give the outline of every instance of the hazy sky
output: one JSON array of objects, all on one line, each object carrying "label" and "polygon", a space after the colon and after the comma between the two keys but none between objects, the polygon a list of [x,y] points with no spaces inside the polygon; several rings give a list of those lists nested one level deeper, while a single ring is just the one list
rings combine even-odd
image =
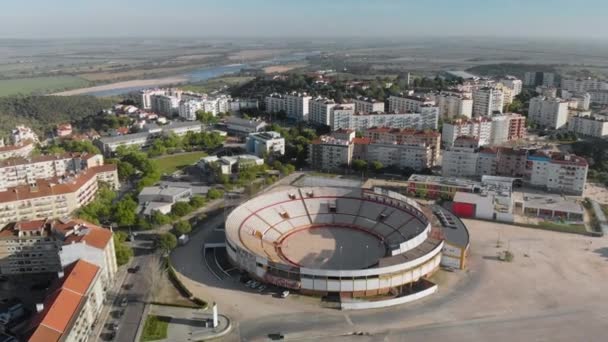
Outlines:
[{"label": "hazy sky", "polygon": [[0,38],[9,38],[171,36],[258,36],[262,37],[287,36],[315,37],[332,36],[440,36],[444,35],[573,37],[608,38],[608,1],[604,0],[353,0],[89,0],[3,0],[0,12]]}]

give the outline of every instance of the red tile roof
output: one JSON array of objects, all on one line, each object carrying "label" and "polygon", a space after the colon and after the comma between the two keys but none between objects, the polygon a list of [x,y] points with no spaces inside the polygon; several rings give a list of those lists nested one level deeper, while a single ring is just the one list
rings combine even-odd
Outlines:
[{"label": "red tile roof", "polygon": [[79,260],[66,268],[65,276],[59,281],[63,281],[60,287],[52,294],[45,299],[43,311],[36,315],[31,321],[30,326],[33,330],[28,341],[33,342],[49,342],[60,341],[65,333],[69,330],[70,326],[76,318],[86,299],[86,295],[93,283],[100,269],[96,266],[83,260]]},{"label": "red tile roof", "polygon": [[362,144],[368,145],[366,144],[371,144],[372,140],[369,138],[354,138],[353,141],[354,144],[359,144],[364,145]]}]

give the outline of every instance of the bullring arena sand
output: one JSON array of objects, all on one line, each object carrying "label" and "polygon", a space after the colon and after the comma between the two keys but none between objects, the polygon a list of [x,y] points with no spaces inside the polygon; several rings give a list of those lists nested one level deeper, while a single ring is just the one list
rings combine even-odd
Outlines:
[{"label": "bullring arena sand", "polygon": [[385,253],[385,248],[378,238],[364,231],[341,227],[318,227],[309,229],[301,229],[291,234],[282,242],[281,247],[282,254],[291,262],[306,268],[327,269],[336,269],[353,270],[366,268],[376,263]]}]

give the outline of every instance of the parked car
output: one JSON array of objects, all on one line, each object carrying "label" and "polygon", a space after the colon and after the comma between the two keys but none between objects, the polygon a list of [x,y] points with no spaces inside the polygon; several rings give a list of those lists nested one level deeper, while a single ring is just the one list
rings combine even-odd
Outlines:
[{"label": "parked car", "polygon": [[284,291],[282,291],[280,295],[281,298],[287,298],[290,294],[290,292],[286,290]]},{"label": "parked car", "polygon": [[127,297],[123,297],[120,302],[120,306],[122,307],[126,307],[128,303],[128,299]]}]

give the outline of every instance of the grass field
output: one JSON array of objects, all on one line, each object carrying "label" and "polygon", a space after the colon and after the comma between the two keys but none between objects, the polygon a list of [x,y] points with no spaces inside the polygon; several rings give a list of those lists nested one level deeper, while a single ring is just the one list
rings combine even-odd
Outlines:
[{"label": "grass field", "polygon": [[141,337],[140,341],[144,342],[149,341],[161,340],[167,338],[168,322],[163,320],[160,320],[158,316],[153,315],[149,315],[146,319],[143,331]]},{"label": "grass field", "polygon": [[236,86],[250,81],[254,79],[254,77],[242,76],[227,76],[225,77],[221,77],[215,78],[202,82],[194,83],[185,85],[180,87],[181,89],[194,92],[207,93],[221,88],[224,86]]},{"label": "grass field", "polygon": [[4,96],[18,94],[27,94],[38,93],[45,94],[50,92],[63,90],[88,86],[90,84],[88,81],[78,77],[72,76],[50,76],[48,77],[41,77],[1,80],[0,81],[0,96]]},{"label": "grass field", "polygon": [[153,158],[154,162],[159,169],[161,173],[171,174],[172,173],[187,166],[194,164],[200,160],[200,158],[207,156],[206,152],[198,151],[196,152],[181,153],[179,154],[159,157],[154,159]]}]

